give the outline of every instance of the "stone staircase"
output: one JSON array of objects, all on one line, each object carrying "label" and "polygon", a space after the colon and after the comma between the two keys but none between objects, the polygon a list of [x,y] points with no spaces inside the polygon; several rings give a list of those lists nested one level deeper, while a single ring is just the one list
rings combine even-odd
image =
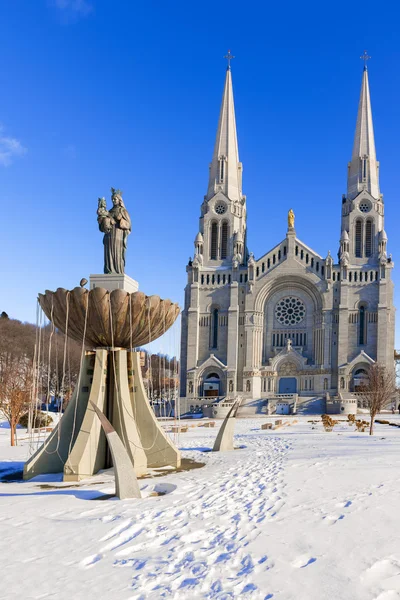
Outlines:
[{"label": "stone staircase", "polygon": [[300,397],[298,398],[296,414],[300,415],[302,414],[307,415],[318,414],[322,414],[326,413],[326,402],[325,397],[319,396],[320,397],[311,396],[309,397]]}]

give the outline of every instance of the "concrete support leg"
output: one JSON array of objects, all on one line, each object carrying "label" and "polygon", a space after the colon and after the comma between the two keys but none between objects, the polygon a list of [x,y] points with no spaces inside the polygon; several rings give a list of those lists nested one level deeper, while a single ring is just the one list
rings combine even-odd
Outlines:
[{"label": "concrete support leg", "polygon": [[30,458],[26,463],[24,467],[24,479],[27,480],[40,474],[49,473],[58,473],[63,471],[65,463],[68,457],[69,450],[74,444],[81,428],[87,407],[92,376],[96,370],[102,369],[106,359],[107,351],[100,351],[101,354],[87,353],[82,361],[80,383],[79,387],[77,386],[71,399],[59,423],[41,446]]},{"label": "concrete support leg", "polygon": [[128,453],[131,458],[137,476],[144,475],[147,471],[147,459],[139,433],[131,400],[130,392],[128,381],[128,362],[126,350],[110,351],[109,364],[109,370],[110,380],[114,382],[110,386],[109,392],[112,410],[112,422]]},{"label": "concrete support leg", "polygon": [[105,416],[92,401],[91,406],[96,413],[104,430],[111,453],[114,467],[116,495],[119,499],[141,498],[140,490],[134,468],[130,457],[120,438],[111,424]]},{"label": "concrete support leg", "polygon": [[131,405],[135,422],[136,422],[143,448],[147,457],[148,467],[158,467],[170,465],[179,468],[181,463],[181,455],[179,450],[168,437],[160,425],[149,403],[141,375],[140,360],[140,352],[128,352],[128,373]]},{"label": "concrete support leg", "polygon": [[239,407],[240,401],[237,401],[232,407],[229,411],[222,424],[219,431],[213,447],[213,451],[230,451],[234,450],[233,439],[234,441],[234,431],[236,414]]},{"label": "concrete support leg", "polygon": [[[84,417],[80,424],[76,424],[77,432],[77,438],[71,446],[71,452],[65,461],[64,472],[64,481],[78,481],[92,475],[106,466],[106,440],[99,421],[92,406],[97,406],[102,413],[106,408],[106,385],[107,363],[107,350],[96,350],[95,363],[91,388],[89,398],[89,403],[86,399]],[[65,414],[61,422],[62,425]]]}]

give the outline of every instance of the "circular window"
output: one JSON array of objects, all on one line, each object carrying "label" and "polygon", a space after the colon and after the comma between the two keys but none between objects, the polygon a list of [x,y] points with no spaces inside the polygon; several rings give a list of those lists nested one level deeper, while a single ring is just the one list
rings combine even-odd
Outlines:
[{"label": "circular window", "polygon": [[226,211],[226,205],[223,203],[217,203],[215,207],[215,211],[216,213],[221,215],[225,213]]},{"label": "circular window", "polygon": [[359,205],[359,210],[364,213],[366,213],[370,211],[371,209],[371,204],[367,201],[363,200],[365,201],[361,201]]},{"label": "circular window", "polygon": [[299,323],[304,319],[305,315],[305,307],[303,302],[299,298],[291,296],[288,296],[279,301],[275,309],[275,316],[279,323],[286,326],[290,326],[295,325]]}]

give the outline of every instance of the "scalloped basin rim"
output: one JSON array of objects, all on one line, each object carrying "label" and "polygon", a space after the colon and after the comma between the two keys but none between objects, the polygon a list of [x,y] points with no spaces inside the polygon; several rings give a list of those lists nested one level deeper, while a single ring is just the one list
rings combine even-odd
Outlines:
[{"label": "scalloped basin rim", "polygon": [[86,324],[85,344],[94,347],[112,347],[127,348],[138,347],[156,339],[165,333],[177,319],[180,311],[179,305],[168,300],[163,300],[157,295],[148,296],[139,290],[132,293],[119,289],[109,291],[104,288],[99,287],[89,290],[81,287],[77,287],[72,290],[59,288],[54,292],[47,289],[44,294],[38,294],[39,303],[46,315],[55,325],[59,329],[69,337],[78,341],[82,342]]}]

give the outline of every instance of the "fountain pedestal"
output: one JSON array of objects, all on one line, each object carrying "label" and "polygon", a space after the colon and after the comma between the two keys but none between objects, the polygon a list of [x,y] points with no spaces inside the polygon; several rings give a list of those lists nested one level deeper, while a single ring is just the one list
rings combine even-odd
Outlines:
[{"label": "fountain pedestal", "polygon": [[119,349],[98,349],[94,352],[87,352],[83,360],[80,382],[60,422],[46,441],[27,462],[24,469],[24,479],[29,479],[40,474],[64,471],[64,481],[77,481],[88,477],[105,468],[112,466],[111,457],[107,447],[105,435],[91,402],[104,414],[114,427],[130,457],[137,476],[144,475],[149,467],[159,467],[168,465],[180,467],[180,452],[161,428],[148,401],[141,374],[140,363],[140,353]]},{"label": "fountain pedestal", "polygon": [[120,289],[125,291],[129,293],[133,293],[139,290],[139,284],[137,281],[125,274],[91,274],[89,284],[90,290],[93,290],[95,288],[101,288],[105,289],[110,292],[116,289]]}]

